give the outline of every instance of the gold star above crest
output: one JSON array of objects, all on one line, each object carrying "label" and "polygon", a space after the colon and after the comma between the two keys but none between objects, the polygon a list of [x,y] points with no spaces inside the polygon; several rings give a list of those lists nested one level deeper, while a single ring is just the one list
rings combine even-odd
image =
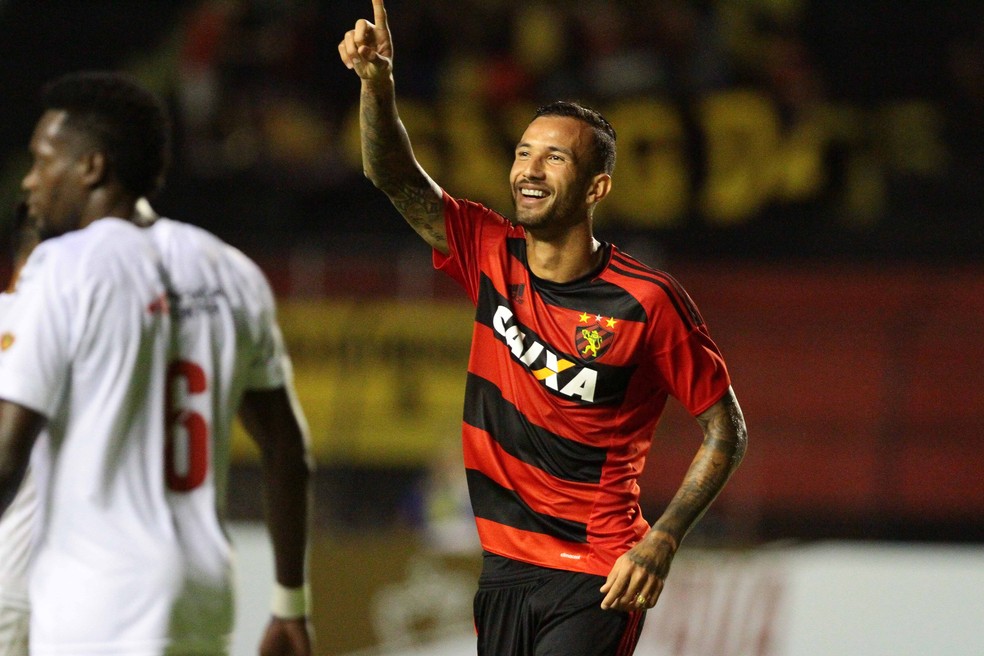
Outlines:
[{"label": "gold star above crest", "polygon": [[581,313],[579,317],[579,321],[582,323],[586,323],[590,320],[590,316],[586,313]]},{"label": "gold star above crest", "polygon": [[618,321],[612,317],[606,320],[606,324],[608,328],[614,328],[616,324]]}]

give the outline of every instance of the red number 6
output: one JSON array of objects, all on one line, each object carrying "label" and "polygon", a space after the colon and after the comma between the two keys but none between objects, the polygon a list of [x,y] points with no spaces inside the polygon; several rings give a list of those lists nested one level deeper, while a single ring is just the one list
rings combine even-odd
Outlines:
[{"label": "red number 6", "polygon": [[166,406],[165,466],[166,482],[169,489],[179,492],[188,492],[200,486],[205,480],[208,468],[208,452],[209,428],[206,419],[200,414],[188,409],[175,407],[175,386],[182,383],[188,395],[203,394],[208,387],[204,370],[199,365],[187,361],[179,360],[171,363],[167,373]]}]

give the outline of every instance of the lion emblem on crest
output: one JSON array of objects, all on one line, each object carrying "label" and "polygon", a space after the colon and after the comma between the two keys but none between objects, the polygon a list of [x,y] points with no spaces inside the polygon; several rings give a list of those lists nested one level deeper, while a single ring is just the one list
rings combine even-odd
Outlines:
[{"label": "lion emblem on crest", "polygon": [[610,347],[614,339],[615,334],[598,323],[585,326],[576,326],[575,331],[575,343],[578,357],[583,361],[593,360],[603,355]]}]

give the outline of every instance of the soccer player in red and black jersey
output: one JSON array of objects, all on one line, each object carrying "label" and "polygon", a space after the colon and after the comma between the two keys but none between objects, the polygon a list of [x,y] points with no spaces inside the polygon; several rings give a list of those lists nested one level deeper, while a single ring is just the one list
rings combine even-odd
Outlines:
[{"label": "soccer player in red and black jersey", "polygon": [[[725,363],[691,298],[670,275],[650,268],[592,235],[593,209],[611,191],[616,132],[600,114],[577,104],[560,101],[540,108],[519,141],[509,179],[516,209],[512,222],[482,205],[450,197],[418,164],[396,108],[392,41],[382,0],[373,0],[374,21],[359,20],[339,45],[341,60],[361,78],[361,137],[365,173],[433,249],[435,266],[460,282],[477,308],[468,372],[463,427],[463,449],[470,496],[485,557],[474,606],[480,656],[623,656],[634,652],[646,610],[655,606],[678,546],[736,470],[746,449],[746,427]],[[693,414],[705,437],[676,495],[651,527],[640,513],[638,480],[668,395],[673,395]]]}]

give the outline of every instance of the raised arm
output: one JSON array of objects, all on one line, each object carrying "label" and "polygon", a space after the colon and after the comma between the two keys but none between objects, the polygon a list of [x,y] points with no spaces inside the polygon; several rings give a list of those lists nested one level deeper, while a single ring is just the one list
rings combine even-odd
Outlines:
[{"label": "raised arm", "polygon": [[680,487],[663,513],[640,542],[618,559],[601,590],[606,595],[602,603],[602,608],[629,611],[651,608],[657,603],[673,558],[683,539],[704,513],[723,488],[743,458],[747,443],[747,433],[743,415],[733,391],[730,387],[724,397],[696,418],[703,432],[703,442],[691,464]]},{"label": "raised arm", "polygon": [[373,0],[374,23],[361,18],[338,45],[341,60],[348,68],[355,71],[361,79],[360,122],[364,173],[377,188],[384,192],[414,230],[433,248],[443,253],[448,253],[443,214],[443,195],[441,189],[422,168],[415,158],[409,138],[397,111],[393,70],[393,47],[383,0]]},{"label": "raised arm", "polygon": [[260,645],[260,656],[309,656],[312,652],[310,628],[308,624],[307,591],[305,571],[308,536],[308,516],[310,464],[308,457],[303,418],[288,389],[281,387],[272,390],[246,391],[240,406],[239,415],[245,429],[258,445],[261,451],[266,519],[274,551],[276,581],[273,616]]}]

